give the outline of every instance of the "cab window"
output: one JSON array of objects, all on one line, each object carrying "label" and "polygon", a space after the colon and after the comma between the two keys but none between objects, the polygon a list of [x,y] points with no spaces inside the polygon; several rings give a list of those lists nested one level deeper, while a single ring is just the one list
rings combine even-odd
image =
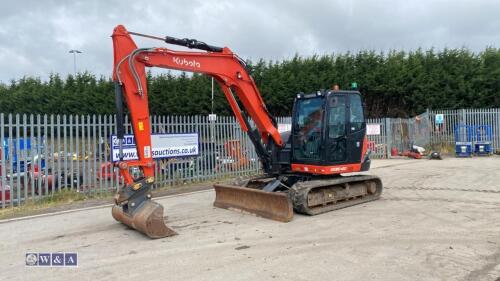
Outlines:
[{"label": "cab window", "polygon": [[363,109],[361,98],[358,94],[354,94],[350,95],[350,124],[353,131],[357,131],[361,130],[364,122]]},{"label": "cab window", "polygon": [[345,136],[346,116],[346,96],[334,96],[330,98],[329,107],[329,120],[328,124],[329,130],[328,134],[329,138],[333,139]]}]

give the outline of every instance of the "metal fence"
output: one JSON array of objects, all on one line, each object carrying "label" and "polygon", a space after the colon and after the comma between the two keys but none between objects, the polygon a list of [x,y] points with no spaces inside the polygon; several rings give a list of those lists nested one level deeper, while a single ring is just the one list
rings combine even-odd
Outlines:
[{"label": "metal fence", "polygon": [[[431,126],[431,131],[430,136],[431,144],[446,144],[450,145],[454,144],[454,132],[455,126],[460,124],[476,126],[487,125],[491,126],[492,130],[492,140],[491,140],[493,149],[497,149],[500,148],[500,109],[496,108],[492,108],[488,109],[470,109],[448,110],[437,110],[429,111]],[[442,114],[442,120],[441,120],[435,116]]]},{"label": "metal fence", "polygon": [[[57,115],[10,115],[0,114],[0,137],[2,144],[0,151],[0,203],[3,208],[21,203],[27,200],[41,198],[63,189],[70,189],[82,192],[98,192],[115,190],[122,180],[110,160],[110,136],[115,133],[115,117],[110,115],[75,116]],[[207,116],[151,116],[152,133],[184,133],[197,132],[200,137],[200,154],[196,157],[162,160],[156,161],[156,186],[173,185],[260,173],[260,165],[252,144],[233,117],[219,116],[216,121],[210,121]],[[424,147],[437,144],[453,144],[454,125],[462,123],[473,125],[491,125],[493,129],[493,148],[500,148],[500,109],[477,109],[475,110],[456,110],[428,111],[418,116],[406,119],[383,118],[366,120],[369,127],[368,144],[374,158],[388,158],[393,147],[401,151],[408,148],[413,144]],[[278,122],[279,131],[291,130],[291,117],[279,117]],[[126,119],[126,133],[131,132],[131,127]],[[444,116],[436,124],[436,114]]]},{"label": "metal fence", "polygon": [[458,125],[481,126],[487,126],[491,127],[491,141],[493,149],[500,149],[500,109],[493,108],[489,109],[469,109],[447,110],[428,110],[422,114],[411,118],[391,118],[367,119],[367,126],[374,125],[380,126],[380,131],[376,134],[368,134],[369,146],[373,152],[372,156],[375,158],[390,158],[390,149],[395,148],[399,151],[407,150],[413,145],[421,146],[428,149],[434,146],[451,146],[455,144],[455,127]]},{"label": "metal fence", "polygon": [[[114,191],[122,180],[110,160],[110,136],[115,133],[115,117],[110,115],[75,116],[57,115],[10,115],[0,114],[0,137],[2,144],[0,151],[0,203],[3,208],[16,205],[30,199],[37,199],[61,190],[75,190],[79,192],[91,192]],[[151,116],[152,133],[183,133],[198,132],[200,139],[200,154],[196,157],[162,160],[156,161],[156,186],[173,185],[260,173],[260,165],[252,144],[233,117],[219,116],[215,122],[210,122],[206,116]],[[131,133],[131,126],[126,117],[126,133]]]},{"label": "metal fence", "polygon": [[[386,118],[366,119],[368,130],[367,135],[369,143],[368,144],[369,148],[372,152],[372,158],[386,158],[390,157],[390,149],[395,148],[399,151],[407,150],[413,145],[417,145],[423,147],[430,145],[430,136],[431,128],[429,111],[412,118]],[[377,126],[378,129],[373,132],[370,132],[369,127],[371,126]]]}]

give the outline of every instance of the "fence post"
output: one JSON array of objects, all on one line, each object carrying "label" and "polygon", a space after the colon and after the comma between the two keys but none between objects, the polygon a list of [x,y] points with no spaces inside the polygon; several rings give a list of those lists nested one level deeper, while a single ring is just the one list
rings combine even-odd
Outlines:
[{"label": "fence post", "polygon": [[[425,126],[427,127],[425,132],[426,136],[427,145],[432,146],[432,136],[433,128],[431,120],[430,112],[429,108],[427,108],[425,114],[425,120],[426,124]],[[421,122],[424,122],[424,118],[423,117]]]},{"label": "fence post", "polygon": [[389,159],[391,155],[390,152],[392,148],[392,132],[391,119],[389,118],[385,118],[386,144],[386,158]]}]

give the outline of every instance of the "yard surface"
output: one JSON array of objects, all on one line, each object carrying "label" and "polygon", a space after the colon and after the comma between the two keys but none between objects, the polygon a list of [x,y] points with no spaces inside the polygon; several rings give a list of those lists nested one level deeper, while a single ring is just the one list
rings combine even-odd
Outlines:
[{"label": "yard surface", "polygon": [[[110,208],[106,207],[48,216],[0,223],[0,280],[245,280],[500,280],[500,157],[485,158],[432,160],[375,160],[369,173],[381,176],[385,188],[380,200],[312,217],[296,214],[292,222],[282,223],[213,207],[214,191],[210,190],[162,198],[157,201],[164,205],[168,223],[179,235],[163,239],[151,240],[113,220]],[[25,252],[78,252],[78,268],[46,268],[25,266]]]}]

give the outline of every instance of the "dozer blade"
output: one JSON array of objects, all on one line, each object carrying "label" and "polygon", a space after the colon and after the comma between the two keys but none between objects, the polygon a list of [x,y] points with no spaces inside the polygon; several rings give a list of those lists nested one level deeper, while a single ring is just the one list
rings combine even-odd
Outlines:
[{"label": "dozer blade", "polygon": [[161,238],[175,235],[178,233],[166,226],[163,217],[163,206],[155,202],[149,200],[143,202],[141,206],[132,211],[131,215],[124,212],[121,206],[115,205],[112,209],[112,215],[114,219],[122,223],[143,233],[151,238]]},{"label": "dozer blade", "polygon": [[261,217],[283,222],[288,222],[292,220],[293,216],[293,205],[287,194],[279,192],[268,192],[256,189],[229,185],[215,184],[214,187],[216,194],[216,198],[213,206],[226,209],[233,209],[254,214]]}]

